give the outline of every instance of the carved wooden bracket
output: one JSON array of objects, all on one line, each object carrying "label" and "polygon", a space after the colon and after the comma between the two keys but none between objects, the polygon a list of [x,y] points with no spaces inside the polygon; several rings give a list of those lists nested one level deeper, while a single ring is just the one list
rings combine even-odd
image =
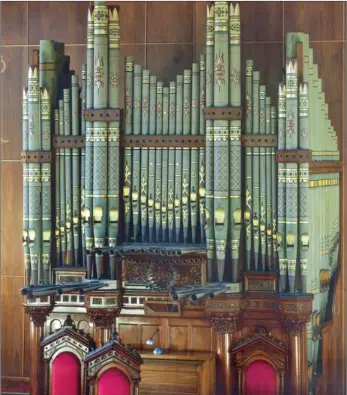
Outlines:
[{"label": "carved wooden bracket", "polygon": [[114,324],[115,319],[119,316],[121,309],[117,309],[113,308],[111,309],[99,308],[101,309],[93,308],[87,308],[87,314],[92,317],[93,320],[96,326],[96,328],[105,329],[111,329]]},{"label": "carved wooden bracket", "polygon": [[277,136],[273,135],[243,135],[241,138],[241,142],[243,146],[248,147],[277,147]]},{"label": "carved wooden bracket", "polygon": [[305,297],[299,296],[292,298],[284,296],[280,302],[279,306],[281,313],[281,320],[284,330],[288,333],[295,335],[299,334],[303,330],[305,325],[309,320],[311,316],[312,310],[312,303],[313,295],[306,295]]},{"label": "carved wooden bracket", "polygon": [[101,122],[120,121],[122,116],[123,110],[121,109],[102,109],[98,110],[92,109],[94,110],[84,110],[84,120],[88,122]]},{"label": "carved wooden bracket", "polygon": [[240,107],[208,107],[210,108],[205,108],[203,109],[204,113],[204,116],[205,120],[241,120],[243,115],[242,108]]},{"label": "carved wooden bracket", "polygon": [[281,163],[304,163],[311,162],[312,160],[312,151],[310,150],[280,150],[276,152],[276,162]]},{"label": "carved wooden bracket", "polygon": [[51,163],[52,161],[52,155],[51,151],[25,151],[21,152],[21,159],[22,163]]},{"label": "carved wooden bracket", "polygon": [[236,332],[237,328],[237,323],[240,317],[240,314],[229,312],[208,312],[207,315],[210,319],[212,323],[215,328],[217,333],[226,334],[232,333]]},{"label": "carved wooden bracket", "polygon": [[292,333],[290,334],[296,335],[300,334],[304,328],[305,324],[310,320],[311,314],[303,314],[305,315],[291,316],[282,316],[281,320],[284,330],[288,333]]},{"label": "carved wooden bracket", "polygon": [[53,147],[57,149],[58,148],[84,148],[85,146],[85,136],[55,136],[53,140]]},{"label": "carved wooden bracket", "polygon": [[29,315],[35,327],[42,327],[44,324],[48,316],[52,311],[53,309],[53,305],[39,306],[31,306],[25,305],[25,313]]},{"label": "carved wooden bracket", "polygon": [[104,329],[111,329],[113,325],[115,320],[119,315],[121,311],[123,304],[123,297],[122,293],[118,291],[110,290],[110,291],[101,293],[95,292],[88,293],[85,297],[85,305],[88,315],[91,316],[97,328]]}]

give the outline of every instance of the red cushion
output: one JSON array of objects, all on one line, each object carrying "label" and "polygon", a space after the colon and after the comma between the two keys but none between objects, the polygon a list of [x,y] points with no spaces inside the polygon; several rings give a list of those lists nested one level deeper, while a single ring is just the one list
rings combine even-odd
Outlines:
[{"label": "red cushion", "polygon": [[53,363],[52,382],[52,395],[81,395],[80,387],[81,377],[80,378],[81,370],[81,364],[78,358],[73,354],[69,352],[63,352],[56,357]]},{"label": "red cushion", "polygon": [[110,368],[104,372],[101,376],[99,380],[98,387],[98,395],[130,395],[130,384],[127,376],[120,370],[116,368]]},{"label": "red cushion", "polygon": [[255,361],[248,366],[246,373],[246,395],[276,395],[276,372],[274,368],[268,363],[264,361],[260,360],[259,361]]}]

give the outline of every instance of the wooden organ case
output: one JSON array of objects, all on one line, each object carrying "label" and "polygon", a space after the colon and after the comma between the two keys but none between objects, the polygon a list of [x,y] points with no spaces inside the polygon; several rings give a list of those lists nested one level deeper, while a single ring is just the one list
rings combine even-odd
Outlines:
[{"label": "wooden organ case", "polygon": [[98,0],[88,11],[87,60],[80,78],[72,71],[62,43],[42,39],[39,51],[34,51],[28,74],[28,86],[23,93],[23,240],[26,270],[25,308],[31,319],[31,394],[65,395],[53,383],[67,372],[57,367],[59,358],[74,371],[77,378],[71,393],[94,395],[255,394],[314,394],[320,364],[321,330],[330,302],[329,285],[338,268],[340,235],[339,190],[341,166],[335,129],[331,123],[319,73],[307,33],[288,33],[286,39],[286,67],[283,81],[279,81],[278,98],[269,98],[266,84],[252,60],[246,60],[242,71],[241,27],[239,5],[226,2],[207,3],[206,48],[200,59],[167,86],[127,55],[125,60],[124,109],[120,109],[120,37],[119,8]]}]

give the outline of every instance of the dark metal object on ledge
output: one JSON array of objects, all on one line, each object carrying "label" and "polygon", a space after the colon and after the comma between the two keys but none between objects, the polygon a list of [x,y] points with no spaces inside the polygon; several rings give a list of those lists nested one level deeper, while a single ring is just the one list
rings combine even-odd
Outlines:
[{"label": "dark metal object on ledge", "polygon": [[108,285],[107,283],[101,282],[96,280],[83,283],[58,284],[54,285],[48,285],[26,286],[20,289],[22,295],[30,299],[42,296],[55,295],[62,295],[63,293],[78,292],[82,294],[93,291]]},{"label": "dark metal object on ledge", "polygon": [[171,300],[176,301],[187,298],[189,297],[191,302],[195,302],[201,298],[208,297],[212,299],[216,296],[226,291],[227,287],[223,285],[217,285],[213,284],[215,285],[181,287],[176,289],[171,289]]}]

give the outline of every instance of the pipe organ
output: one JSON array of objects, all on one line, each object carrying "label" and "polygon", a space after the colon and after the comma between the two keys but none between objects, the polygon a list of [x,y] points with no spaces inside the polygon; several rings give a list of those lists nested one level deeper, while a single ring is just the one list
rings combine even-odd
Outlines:
[{"label": "pipe organ", "polygon": [[[270,97],[268,83],[258,70],[256,61],[247,58],[242,71],[241,26],[239,5],[221,1],[206,4],[206,49],[193,64],[170,81],[167,86],[143,65],[134,63],[133,57],[127,56],[122,66],[120,54],[121,33],[119,19],[120,9],[100,0],[88,9],[88,23],[86,61],[79,76],[72,71],[62,43],[42,39],[28,70],[28,85],[23,91],[23,238],[26,286],[57,283],[60,272],[83,273],[83,279],[116,281],[116,290],[138,289],[164,292],[168,300],[185,304],[184,300],[214,299],[244,292],[272,292],[273,297],[298,298],[313,294],[312,313],[307,315],[307,361],[315,373],[318,369],[320,340],[319,331],[326,315],[330,280],[339,265],[340,193],[340,157],[336,132],[329,116],[329,110],[308,35],[303,33],[287,33],[285,45],[285,64],[283,80],[278,82],[278,97]],[[247,287],[259,275],[268,288]],[[120,91],[120,72],[125,69],[124,92]],[[163,269],[167,275],[162,282],[157,279]],[[119,107],[124,94],[124,110]],[[192,285],[192,274],[195,269],[197,274]]]}]

